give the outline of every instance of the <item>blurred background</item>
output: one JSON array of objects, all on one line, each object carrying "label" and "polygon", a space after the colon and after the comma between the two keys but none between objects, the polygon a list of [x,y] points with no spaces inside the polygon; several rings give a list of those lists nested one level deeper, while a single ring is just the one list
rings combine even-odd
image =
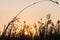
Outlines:
[{"label": "blurred background", "polygon": [[[27,23],[28,24],[32,25],[33,23],[41,19],[42,17],[43,21],[44,23],[46,19],[46,14],[50,13],[51,15],[51,19],[52,19],[54,23],[59,19],[60,19],[60,10],[59,12],[60,8],[60,5],[54,4],[56,3],[53,3],[49,1],[47,1],[38,3],[37,4],[30,7],[21,13],[18,17],[19,17],[21,22],[25,20]],[[12,17],[13,19],[15,15],[21,11],[19,10],[21,10],[25,7],[35,2],[40,1],[41,0],[0,0],[0,31],[3,31],[4,25],[7,25],[12,19]],[[60,0],[55,0],[53,1],[58,1],[59,3],[60,4]]]}]

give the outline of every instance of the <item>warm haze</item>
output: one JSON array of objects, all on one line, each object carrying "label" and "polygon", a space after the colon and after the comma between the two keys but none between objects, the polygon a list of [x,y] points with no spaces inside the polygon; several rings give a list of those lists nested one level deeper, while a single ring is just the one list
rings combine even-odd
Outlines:
[{"label": "warm haze", "polygon": [[[26,20],[27,22],[32,24],[32,22],[36,22],[36,21],[41,19],[41,17],[44,21],[45,20],[46,14],[51,13],[52,16],[51,17],[54,21],[52,22],[54,22],[59,19],[60,19],[60,5],[54,4],[56,3],[49,2],[51,1],[45,1],[47,2],[42,2],[32,6],[24,11],[25,12],[23,12],[18,16],[22,19],[20,20]],[[11,21],[11,20],[16,14],[20,12],[20,10],[21,10],[28,5],[29,5],[37,1],[40,1],[38,0],[0,0],[0,30],[3,30],[3,26],[7,24],[7,23]],[[59,4],[60,4],[60,0],[55,0],[59,2]]]}]

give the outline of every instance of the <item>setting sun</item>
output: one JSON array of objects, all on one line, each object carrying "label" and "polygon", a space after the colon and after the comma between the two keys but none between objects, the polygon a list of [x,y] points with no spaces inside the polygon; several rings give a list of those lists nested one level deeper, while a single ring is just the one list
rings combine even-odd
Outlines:
[{"label": "setting sun", "polygon": [[60,0],[0,0],[0,40],[60,40]]},{"label": "setting sun", "polygon": [[24,34],[27,35],[28,35],[28,32],[26,30]]}]

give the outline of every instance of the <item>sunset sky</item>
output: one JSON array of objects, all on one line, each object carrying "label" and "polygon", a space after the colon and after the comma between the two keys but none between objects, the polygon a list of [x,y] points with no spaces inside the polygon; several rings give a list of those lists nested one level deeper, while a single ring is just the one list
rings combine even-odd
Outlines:
[{"label": "sunset sky", "polygon": [[[20,19],[22,20],[26,20],[28,24],[29,23],[36,22],[38,20],[42,18],[44,21],[46,17],[46,14],[51,13],[51,17],[54,23],[55,22],[59,19],[60,19],[60,0],[54,0],[59,2],[59,5],[56,4],[49,1],[41,2],[37,4],[30,7],[22,12],[18,17],[22,18]],[[20,10],[21,10],[25,7],[35,2],[39,1],[41,0],[0,0],[0,30],[2,30],[4,25],[5,25],[12,20],[12,19],[16,14],[20,12]]]}]

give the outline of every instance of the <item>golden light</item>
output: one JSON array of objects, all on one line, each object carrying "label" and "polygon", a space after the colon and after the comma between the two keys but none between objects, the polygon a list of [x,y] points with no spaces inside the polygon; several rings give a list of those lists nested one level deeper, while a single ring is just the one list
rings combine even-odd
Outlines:
[{"label": "golden light", "polygon": [[28,32],[26,30],[24,34],[27,35],[28,35]]}]

